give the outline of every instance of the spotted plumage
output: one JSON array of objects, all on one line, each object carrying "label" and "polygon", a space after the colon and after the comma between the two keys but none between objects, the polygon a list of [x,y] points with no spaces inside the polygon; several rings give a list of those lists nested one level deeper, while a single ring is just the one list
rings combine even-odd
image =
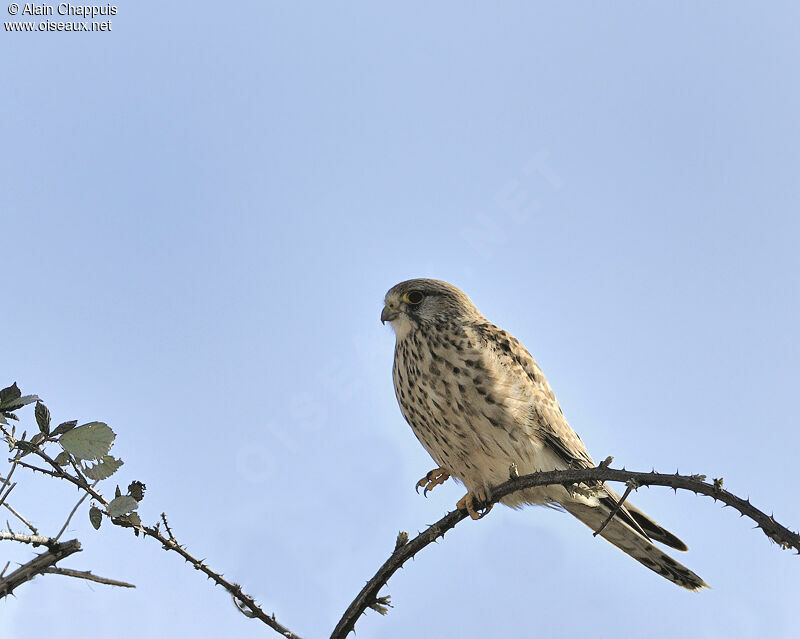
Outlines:
[{"label": "spotted plumage", "polygon": [[[513,336],[487,321],[463,292],[444,281],[417,279],[399,283],[387,292],[381,320],[390,322],[396,334],[393,380],[400,409],[416,436],[440,468],[419,481],[428,490],[451,476],[462,482],[470,492],[460,502],[474,517],[473,500],[484,501],[492,487],[507,480],[512,462],[521,474],[547,470],[589,468],[595,465],[579,436],[569,426],[550,386],[532,356]],[[684,543],[627,502],[599,534],[647,567],[683,587],[694,590],[707,586],[701,578],[653,545],[651,539],[680,550],[687,550]],[[512,493],[501,501],[508,506],[539,504],[564,509],[595,530],[599,529],[620,498],[607,486],[588,486],[582,491],[559,486],[545,486]]]}]

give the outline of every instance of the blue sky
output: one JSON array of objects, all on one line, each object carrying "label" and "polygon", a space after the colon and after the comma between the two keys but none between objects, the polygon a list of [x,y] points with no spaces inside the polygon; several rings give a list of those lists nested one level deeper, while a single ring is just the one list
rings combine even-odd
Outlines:
[{"label": "blue sky", "polygon": [[[398,529],[415,533],[450,510],[464,491],[450,482],[424,500],[412,486],[433,464],[399,414],[390,380],[394,335],[378,321],[384,292],[399,280],[423,276],[449,280],[467,292],[487,317],[521,338],[545,371],[569,420],[597,460],[610,455],[627,468],[709,474],[795,529],[800,525],[796,480],[800,251],[798,8],[794,3],[502,3],[321,4],[244,2],[224,7],[204,2],[119,4],[110,33],[0,33],[4,73],[0,104],[0,197],[5,281],[2,380],[44,397],[55,419],[104,420],[118,433],[114,451],[126,461],[115,480],[148,484],[140,514],[151,523],[165,510],[181,543],[256,596],[265,608],[303,637],[325,637],[354,595],[391,551]],[[542,509],[497,509],[480,522],[466,522],[399,572],[386,589],[395,606],[386,618],[370,612],[359,622],[358,637],[614,636],[795,637],[799,632],[800,564],[731,511],[694,495],[642,488],[631,499],[689,543],[682,559],[714,588],[692,595],[655,576],[566,515]],[[67,532],[85,547],[63,565],[134,582],[134,592],[53,576],[37,579],[0,606],[0,636],[82,638],[90,628],[112,627],[116,636],[264,637],[271,632],[236,612],[228,597],[175,557],[110,526],[95,534],[82,510]],[[45,531],[56,532],[77,496],[70,488],[24,475],[11,500]],[[6,543],[1,558],[20,561],[31,555]]]}]

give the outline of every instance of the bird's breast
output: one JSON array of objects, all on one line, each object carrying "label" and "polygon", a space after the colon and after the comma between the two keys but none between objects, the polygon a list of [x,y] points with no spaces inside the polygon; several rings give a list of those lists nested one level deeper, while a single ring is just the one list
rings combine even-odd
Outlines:
[{"label": "bird's breast", "polygon": [[513,461],[521,470],[533,470],[537,453],[541,448],[540,442],[526,431],[521,421],[528,409],[516,379],[505,371],[493,369],[466,334],[438,335],[433,338],[422,336],[417,330],[397,342],[393,373],[396,395],[404,416],[417,437],[439,466],[447,469],[470,488],[500,483],[508,478],[508,468]]}]

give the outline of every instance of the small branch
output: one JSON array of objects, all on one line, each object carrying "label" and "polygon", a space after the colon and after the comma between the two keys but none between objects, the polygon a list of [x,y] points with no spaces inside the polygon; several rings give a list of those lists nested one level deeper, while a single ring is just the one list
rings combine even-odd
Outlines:
[{"label": "small branch", "polygon": [[66,542],[55,544],[46,552],[40,554],[7,576],[0,580],[0,598],[10,595],[17,587],[43,573],[63,559],[68,556],[81,551],[81,546],[78,540],[71,540]]},{"label": "small branch", "polygon": [[627,484],[626,490],[599,528],[593,533],[593,536],[598,536],[610,522],[617,513],[622,507],[627,498],[636,485],[634,481],[629,481]]},{"label": "small branch", "polygon": [[[87,497],[89,497],[89,493],[84,493],[78,501],[71,511],[62,527],[54,539],[57,541],[65,531],[75,513],[80,506]],[[92,487],[96,486],[99,481],[100,480],[96,480],[92,485]]]},{"label": "small branch", "polygon": [[38,535],[28,535],[10,532],[0,531],[0,540],[8,540],[32,544],[35,546],[42,545],[50,547],[57,545],[55,539]]},{"label": "small branch", "polygon": [[[13,485],[4,493],[19,462],[19,458],[22,452],[18,452],[16,456],[11,460],[9,460],[12,464],[10,471],[3,481],[2,486],[0,486],[0,506],[4,503],[14,486]],[[3,433],[7,435],[7,431],[3,428]]]},{"label": "small branch", "polygon": [[[720,501],[753,520],[769,538],[785,549],[792,548],[800,553],[800,535],[779,524],[775,519],[750,504],[749,500],[744,500],[721,488],[721,480],[707,483],[704,476],[688,476],[626,471],[601,466],[596,468],[535,473],[510,480],[494,488],[487,506],[512,493],[527,488],[556,484],[569,485],[594,481],[634,482],[640,486],[664,486],[691,491]],[[398,546],[356,597],[347,609],[331,635],[331,639],[344,639],[352,631],[361,615],[379,599],[378,593],[396,571],[409,559],[450,530],[467,517],[466,511],[454,510],[429,527],[409,542]]]},{"label": "small branch", "polygon": [[[262,610],[251,596],[244,593],[240,585],[230,582],[211,569],[201,560],[196,558],[179,545],[167,523],[166,515],[162,513],[162,519],[169,536],[164,536],[157,528],[132,524],[123,520],[111,518],[113,523],[119,526],[133,529],[160,542],[165,550],[176,552],[195,568],[203,573],[231,594],[239,611],[248,610],[247,616],[257,618],[287,639],[302,639],[278,622],[273,615],[269,615]],[[76,467],[76,476],[72,475],[56,463],[54,459],[38,448],[32,452],[48,464],[53,470],[36,467],[23,462],[19,463],[35,471],[41,472],[70,482],[107,509],[109,502],[94,489],[95,484],[90,485]],[[70,519],[58,534],[60,536]],[[80,501],[73,510],[77,510]],[[0,590],[0,598],[4,592]]]},{"label": "small branch", "polygon": [[71,466],[74,470],[77,478],[85,484],[88,484],[88,482],[82,473],[79,467],[73,457],[69,455],[69,462]]},{"label": "small branch", "polygon": [[468,516],[465,511],[454,510],[419,534],[412,540],[396,549],[374,576],[370,579],[345,612],[331,635],[331,639],[344,639],[354,629],[356,621],[372,604],[378,600],[378,592],[388,581],[395,572],[409,559],[413,557],[421,550],[439,538]]},{"label": "small branch", "polygon": [[4,506],[7,499],[10,494],[16,486],[18,484],[16,482],[9,484],[7,489],[4,493],[0,489],[0,506]]},{"label": "small branch", "polygon": [[90,486],[81,474],[79,477],[72,476],[56,463],[54,459],[52,458],[39,448],[32,452],[48,463],[53,469],[53,471],[32,466],[19,462],[24,465],[34,470],[48,474],[68,481],[84,491],[106,508],[108,503],[103,496],[94,489],[94,484]]},{"label": "small branch", "polygon": [[59,473],[50,470],[38,467],[23,461],[17,461],[16,463],[21,466],[29,469],[33,471],[42,473],[53,477],[60,478],[64,478],[64,472]]},{"label": "small branch", "polygon": [[129,588],[136,588],[134,584],[94,575],[89,571],[80,571],[52,566],[42,571],[48,574],[55,574],[69,576],[107,585]]},{"label": "small branch", "polygon": [[164,524],[164,526],[168,534],[170,541],[177,542],[168,523],[165,512],[161,512],[161,518]]},{"label": "small branch", "polygon": [[235,605],[242,613],[251,618],[257,618],[287,639],[302,639],[300,637],[278,622],[274,615],[269,615],[258,605],[254,599],[243,591],[240,585],[229,581],[206,565],[203,560],[196,558],[177,542],[172,531],[167,524],[166,515],[162,512],[162,519],[169,536],[165,536],[157,527],[143,526],[138,526],[119,520],[113,521],[116,525],[136,529],[146,536],[150,537],[160,542],[164,550],[176,552],[197,570],[202,572],[218,585],[222,586],[234,599]]},{"label": "small branch", "polygon": [[24,524],[29,528],[33,534],[38,534],[38,529],[18,512],[8,503],[4,503],[3,506],[11,512],[15,516]]}]

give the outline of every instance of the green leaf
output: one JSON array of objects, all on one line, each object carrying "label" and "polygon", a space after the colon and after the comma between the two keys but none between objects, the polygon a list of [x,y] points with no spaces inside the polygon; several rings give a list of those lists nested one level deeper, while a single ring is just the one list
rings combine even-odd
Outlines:
[{"label": "green leaf", "polygon": [[139,515],[134,512],[129,513],[129,514],[121,516],[117,519],[121,520],[126,521],[134,525],[139,526],[141,525],[141,520]]},{"label": "green leaf", "polygon": [[129,484],[128,489],[128,493],[135,499],[140,503],[143,499],[145,490],[146,490],[146,485],[139,481],[134,481]]},{"label": "green leaf", "polygon": [[16,399],[21,396],[21,392],[17,386],[16,381],[12,385],[1,390],[0,391],[0,405],[5,403],[8,401]]},{"label": "green leaf", "polygon": [[63,451],[57,455],[54,461],[60,466],[66,466],[70,464],[70,455]]},{"label": "green leaf", "polygon": [[135,526],[133,529],[134,534],[138,537],[140,532],[137,527],[141,526],[141,521],[140,517],[137,513],[133,512],[128,514],[113,518],[112,521],[116,524],[121,524],[122,522],[126,522]]},{"label": "green leaf", "polygon": [[108,454],[116,435],[104,422],[91,422],[70,430],[62,435],[59,441],[65,451],[79,459],[99,459]]},{"label": "green leaf", "polygon": [[71,430],[77,426],[77,420],[73,420],[71,421],[63,422],[56,427],[51,434],[55,436],[61,435]]},{"label": "green leaf", "polygon": [[113,456],[107,455],[101,458],[94,466],[84,466],[83,471],[88,478],[95,480],[100,480],[105,479],[113,475],[124,462],[120,459],[115,459]]},{"label": "green leaf", "polygon": [[118,485],[117,484],[115,491],[115,497],[120,497],[122,494],[120,489]]},{"label": "green leaf", "polygon": [[92,525],[98,531],[102,522],[102,514],[101,510],[94,506],[91,506],[89,513],[89,518]]},{"label": "green leaf", "polygon": [[46,439],[46,437],[43,433],[39,432],[40,433],[36,433],[30,440],[30,443],[38,446],[38,444],[39,444]]},{"label": "green leaf", "polygon": [[36,403],[35,412],[35,417],[40,430],[45,435],[49,435],[49,430],[51,418],[49,409],[40,401]]},{"label": "green leaf", "polygon": [[113,517],[119,517],[127,514],[137,509],[138,507],[138,502],[132,497],[128,495],[122,495],[117,497],[110,502],[108,506],[108,513]]},{"label": "green leaf", "polygon": [[26,405],[39,401],[39,397],[36,395],[28,395],[6,401],[2,403],[2,411],[14,411]]},{"label": "green leaf", "polygon": [[23,456],[35,451],[38,447],[33,443],[29,441],[18,440],[15,444],[15,448],[23,452]]}]

